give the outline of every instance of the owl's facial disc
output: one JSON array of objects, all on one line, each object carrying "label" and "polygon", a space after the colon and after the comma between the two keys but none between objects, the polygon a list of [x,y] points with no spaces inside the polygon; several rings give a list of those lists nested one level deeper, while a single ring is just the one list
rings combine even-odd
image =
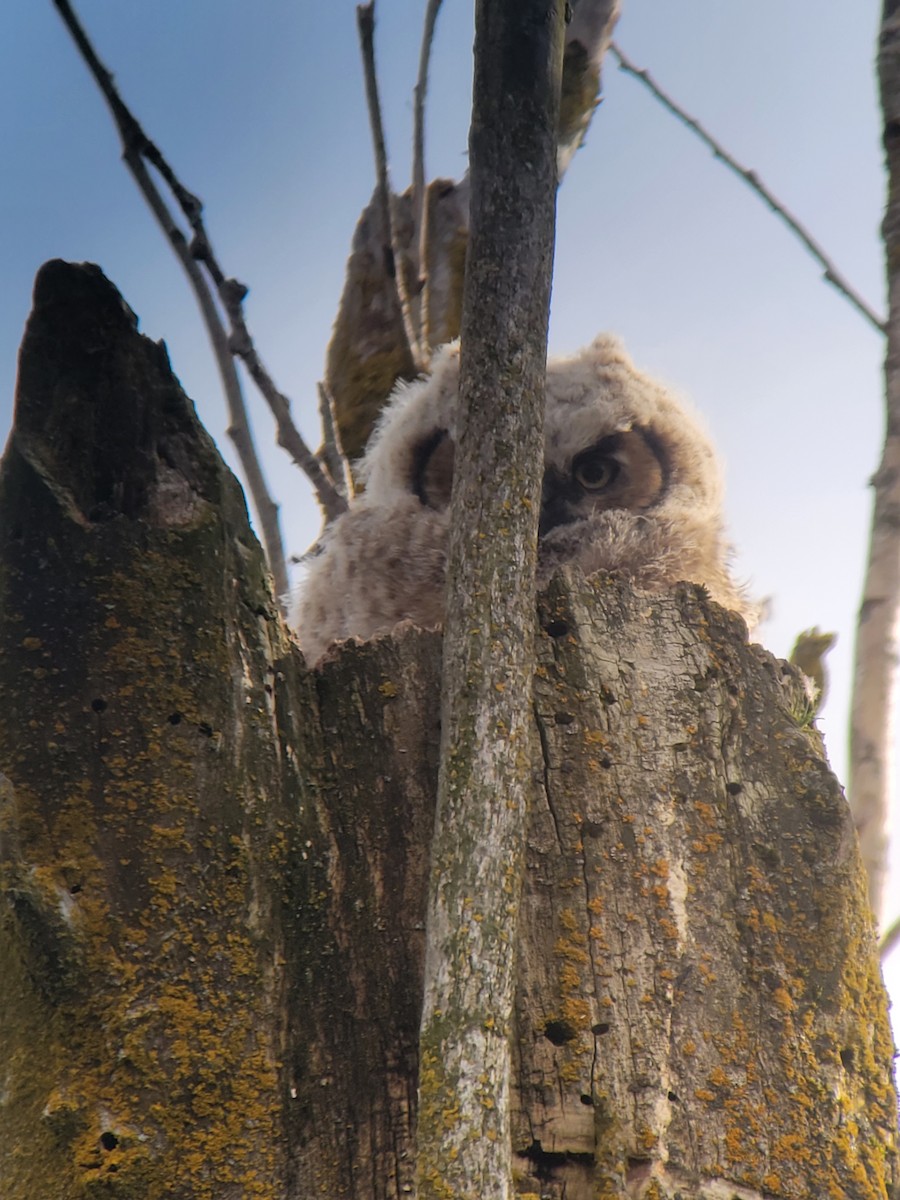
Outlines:
[{"label": "owl's facial disc", "polygon": [[573,458],[568,473],[551,466],[545,470],[539,536],[543,536],[558,526],[586,518],[593,512],[617,509],[640,511],[651,507],[660,499],[666,488],[666,469],[661,450],[649,430],[634,429],[606,436]]}]

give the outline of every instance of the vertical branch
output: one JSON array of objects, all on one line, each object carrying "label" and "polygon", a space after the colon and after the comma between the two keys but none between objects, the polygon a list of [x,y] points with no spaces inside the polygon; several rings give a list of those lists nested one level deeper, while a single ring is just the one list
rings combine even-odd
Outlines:
[{"label": "vertical branch", "polygon": [[[327,355],[326,380],[332,392],[344,450],[352,460],[362,454],[376,418],[400,375],[412,379],[407,342],[400,321],[385,322],[383,313],[396,305],[394,278],[387,276],[381,221],[377,212],[375,195],[363,213],[354,233],[344,286]],[[469,174],[456,184],[443,180],[427,188],[422,199],[424,235],[419,241],[419,274],[425,276],[424,290],[417,298],[423,351],[459,336],[464,266],[468,239]],[[601,64],[619,13],[620,0],[571,0],[572,15],[566,33],[558,133],[558,165],[560,172],[584,137],[596,107]],[[402,249],[405,263],[417,255],[404,236]]]},{"label": "vertical branch", "polygon": [[420,303],[419,312],[420,347],[425,360],[430,356],[427,263],[428,230],[424,154],[425,140],[424,123],[429,63],[436,21],[442,0],[428,0],[423,30],[417,82],[414,91],[413,200],[413,231],[412,244],[417,263]]},{"label": "vertical branch", "polygon": [[889,305],[885,370],[886,433],[881,462],[873,478],[874,501],[868,560],[858,621],[851,714],[849,796],[869,877],[869,899],[876,916],[880,915],[887,864],[887,822],[889,809],[891,701],[896,665],[896,627],[900,602],[900,378],[900,12],[896,0],[885,0],[878,61],[888,176],[888,195],[883,225]]},{"label": "vertical branch", "polygon": [[357,21],[364,67],[367,100],[376,166],[376,192],[382,225],[385,263],[388,276],[395,286],[405,340],[404,353],[408,352],[410,376],[421,370],[421,357],[408,294],[405,284],[392,210],[391,191],[374,56],[374,0],[357,6]]},{"label": "vertical branch", "polygon": [[464,289],[458,449],[454,472],[443,667],[441,760],[428,901],[424,998],[421,1032],[417,1175],[419,1200],[458,1196],[505,1200],[511,1193],[509,1086],[514,969],[524,852],[534,654],[536,536],[542,479],[544,381],[557,180],[556,141],[565,6],[563,0],[479,0],[476,9],[475,74],[470,138],[471,236]]},{"label": "vertical branch", "polygon": [[334,408],[334,400],[330,390],[324,382],[320,382],[317,386],[320,419],[323,435],[322,447],[319,453],[340,495],[345,498],[351,494],[352,482],[347,460],[341,449]]}]

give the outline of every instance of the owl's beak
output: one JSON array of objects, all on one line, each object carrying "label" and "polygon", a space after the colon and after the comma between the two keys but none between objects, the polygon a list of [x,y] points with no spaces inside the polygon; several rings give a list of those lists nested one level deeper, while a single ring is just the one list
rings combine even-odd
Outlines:
[{"label": "owl's beak", "polygon": [[557,471],[551,470],[545,473],[543,484],[541,512],[539,522],[539,538],[543,537],[552,530],[562,525],[570,523],[576,518],[568,501],[567,480]]}]

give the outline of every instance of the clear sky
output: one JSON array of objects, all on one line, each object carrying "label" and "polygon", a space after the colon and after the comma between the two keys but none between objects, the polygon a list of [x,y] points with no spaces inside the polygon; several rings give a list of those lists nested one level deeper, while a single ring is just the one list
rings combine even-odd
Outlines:
[{"label": "clear sky", "polygon": [[[728,515],[741,572],[773,607],[759,640],[786,656],[798,631],[813,624],[839,632],[824,726],[832,764],[845,777],[849,671],[872,499],[866,483],[877,465],[882,433],[881,338],[821,277],[820,269],[765,207],[639,86],[608,64],[604,101],[561,189],[550,352],[574,351],[602,328],[622,334],[636,362],[678,386],[704,414],[727,463]],[[252,286],[247,312],[260,349],[310,442],[316,443],[315,396],[353,227],[374,181],[352,0],[154,0],[154,4],[78,0],[77,10],[128,103],[206,209],[207,224],[226,270]],[[875,0],[759,0],[754,4],[625,0],[616,40],[798,215],[872,306],[884,306],[883,267],[878,232],[884,188],[874,64],[879,5]],[[0,7],[0,180],[0,442],[10,421],[16,355],[36,269],[49,257],[97,261],[118,286],[150,336],[167,340],[174,368],[229,461],[233,462],[215,368],[187,284],[122,164],[115,127],[49,0],[4,0]],[[443,0],[428,107],[428,174],[458,177],[465,171],[473,8],[471,0]],[[376,45],[394,183],[409,182],[413,87],[424,0],[378,0]],[[302,552],[318,532],[317,514],[304,479],[272,441],[271,422],[260,407],[257,427],[290,552]]]}]

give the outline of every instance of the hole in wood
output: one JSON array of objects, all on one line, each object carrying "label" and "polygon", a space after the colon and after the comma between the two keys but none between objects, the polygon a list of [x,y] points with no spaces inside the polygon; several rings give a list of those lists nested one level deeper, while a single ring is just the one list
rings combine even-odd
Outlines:
[{"label": "hole in wood", "polygon": [[547,1022],[544,1030],[544,1034],[551,1043],[558,1046],[574,1039],[576,1035],[576,1030],[569,1022],[562,1020],[552,1020]]}]

